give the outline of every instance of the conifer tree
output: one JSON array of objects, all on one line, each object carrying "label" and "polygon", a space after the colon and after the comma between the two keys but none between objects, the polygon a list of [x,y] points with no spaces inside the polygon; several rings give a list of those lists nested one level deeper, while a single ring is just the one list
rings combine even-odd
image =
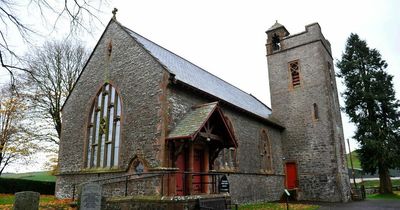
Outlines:
[{"label": "conifer tree", "polygon": [[357,34],[351,34],[347,41],[346,47],[341,60],[338,61],[337,66],[340,70],[338,76],[342,78],[345,85],[346,89],[343,93],[345,103],[344,110],[351,120],[357,127],[354,137],[360,144],[359,156],[363,170],[368,173],[374,173],[378,172],[380,181],[379,193],[392,193],[392,186],[390,178],[389,169],[399,168],[400,164],[400,131],[399,133],[400,121],[399,102],[395,97],[395,92],[393,86],[393,76],[389,74],[385,71],[388,65],[376,49],[370,49],[367,45],[366,41],[360,39]]}]

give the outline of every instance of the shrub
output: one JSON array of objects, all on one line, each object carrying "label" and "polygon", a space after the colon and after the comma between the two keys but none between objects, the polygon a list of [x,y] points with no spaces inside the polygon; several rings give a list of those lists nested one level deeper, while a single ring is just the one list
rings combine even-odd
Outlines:
[{"label": "shrub", "polygon": [[54,195],[55,189],[55,182],[40,181],[30,180],[21,179],[5,178],[0,178],[0,193],[9,193],[13,194],[17,192],[24,191],[33,191],[41,193],[39,194],[50,195]]}]

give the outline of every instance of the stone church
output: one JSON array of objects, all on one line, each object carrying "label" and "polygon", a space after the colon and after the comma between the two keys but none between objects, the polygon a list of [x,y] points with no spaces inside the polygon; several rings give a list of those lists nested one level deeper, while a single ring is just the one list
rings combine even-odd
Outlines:
[{"label": "stone church", "polygon": [[[266,31],[266,51],[272,107],[268,107],[258,99],[122,25],[114,17],[110,21],[92,53],[77,82],[62,109],[63,122],[59,154],[59,171],[56,184],[56,197],[65,198],[75,196],[81,183],[94,182],[100,183],[105,197],[136,195],[175,199],[190,196],[204,197],[223,194],[236,202],[271,201],[279,200],[286,188],[299,200],[346,202],[350,196],[349,178],[347,173],[342,125],[330,43],[323,35],[318,23],[307,25],[305,31],[291,35],[285,27],[277,22]],[[220,183],[221,177],[227,177],[230,189],[221,189]]]}]

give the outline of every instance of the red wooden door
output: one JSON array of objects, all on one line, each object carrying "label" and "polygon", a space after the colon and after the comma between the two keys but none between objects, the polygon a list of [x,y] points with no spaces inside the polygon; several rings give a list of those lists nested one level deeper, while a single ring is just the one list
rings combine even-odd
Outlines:
[{"label": "red wooden door", "polygon": [[177,159],[175,163],[177,168],[179,168],[178,172],[176,175],[176,195],[182,196],[185,195],[185,183],[186,181],[185,176],[183,173],[186,169],[186,162],[185,153],[182,152],[177,158]]},{"label": "red wooden door", "polygon": [[296,164],[292,162],[288,163],[286,163],[286,184],[288,189],[292,189],[297,187],[297,171]]},{"label": "red wooden door", "polygon": [[193,169],[193,173],[194,172],[192,181],[193,191],[195,193],[202,193],[202,176],[195,173],[199,173],[203,171],[203,155],[204,157],[203,150],[194,149]]}]

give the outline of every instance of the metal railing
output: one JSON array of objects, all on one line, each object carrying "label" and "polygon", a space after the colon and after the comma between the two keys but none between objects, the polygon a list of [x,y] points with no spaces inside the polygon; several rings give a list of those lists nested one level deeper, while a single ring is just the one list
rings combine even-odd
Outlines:
[{"label": "metal railing", "polygon": [[[129,189],[139,189],[134,186],[147,181],[159,182],[160,191],[159,193],[163,196],[173,195],[177,195],[176,186],[171,186],[171,183],[176,183],[169,180],[174,178],[176,182],[176,176],[181,176],[183,186],[182,187],[182,195],[210,194],[219,194],[218,181],[222,175],[227,173],[213,172],[190,172],[168,171],[163,171],[159,172],[151,172],[135,173],[116,176],[101,178],[77,184],[72,184],[72,197],[74,201],[76,199],[77,189],[78,188],[83,185],[90,182],[99,183],[104,189],[107,185],[124,184],[124,190],[123,195],[126,196],[130,195],[132,193]],[[199,193],[199,191],[194,192],[194,191],[190,185],[200,185],[201,189]],[[201,177],[197,179],[194,178]]]}]

